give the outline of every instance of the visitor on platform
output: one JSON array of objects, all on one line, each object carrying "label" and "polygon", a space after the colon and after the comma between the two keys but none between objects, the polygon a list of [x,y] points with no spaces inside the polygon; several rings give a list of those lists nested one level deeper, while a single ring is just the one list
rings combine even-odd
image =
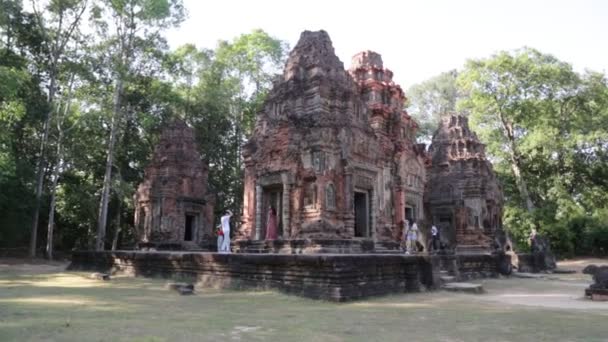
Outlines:
[{"label": "visitor on platform", "polygon": [[418,238],[418,227],[416,222],[414,222],[407,232],[407,254],[414,253],[417,251],[417,243],[416,245]]},{"label": "visitor on platform", "polygon": [[402,221],[403,232],[402,233],[401,243],[402,247],[406,254],[409,254],[408,247],[408,233],[410,229],[409,224],[409,220],[405,219],[407,220]]},{"label": "visitor on platform", "polygon": [[223,239],[220,251],[220,253],[230,253],[230,219],[233,214],[230,210],[227,210],[225,214],[221,218],[221,226],[223,235]]},{"label": "visitor on platform", "polygon": [[267,217],[266,234],[265,240],[276,240],[278,232],[277,231],[277,217],[275,209],[271,206],[269,209]]},{"label": "visitor on platform", "polygon": [[436,226],[434,225],[432,225],[431,230],[431,246],[433,251],[436,252],[439,248],[440,237],[439,236],[439,232]]},{"label": "visitor on platform", "polygon": [[223,237],[223,233],[222,226],[220,225],[216,227],[217,243],[217,251],[220,252],[222,251]]},{"label": "visitor on platform", "polygon": [[536,229],[534,228],[532,228],[529,237],[529,241],[532,253],[536,251],[537,233]]}]

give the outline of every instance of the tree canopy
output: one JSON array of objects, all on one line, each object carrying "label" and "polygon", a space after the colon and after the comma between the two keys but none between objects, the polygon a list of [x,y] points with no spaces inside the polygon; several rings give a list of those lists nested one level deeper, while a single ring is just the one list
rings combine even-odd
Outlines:
[{"label": "tree canopy", "polygon": [[[63,1],[33,1],[27,9],[18,1],[0,1],[0,131],[0,247],[25,246],[28,239],[39,251],[45,244],[47,256],[52,257],[52,249],[93,248],[104,249],[132,244],[133,196],[164,123],[179,117],[195,128],[202,157],[211,165],[210,185],[218,195],[217,210],[231,208],[237,213],[242,195],[240,147],[250,133],[254,119],[274,75],[282,66],[287,52],[287,44],[258,29],[229,41],[220,41],[215,49],[200,49],[190,44],[171,51],[163,36],[165,30],[180,23],[187,14],[180,0]],[[41,228],[47,226],[48,230],[43,235]],[[36,229],[27,231],[26,224]]]}]

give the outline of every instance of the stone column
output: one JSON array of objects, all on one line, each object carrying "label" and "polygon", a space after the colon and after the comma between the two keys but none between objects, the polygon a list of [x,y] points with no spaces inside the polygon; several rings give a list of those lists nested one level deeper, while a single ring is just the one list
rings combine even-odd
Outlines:
[{"label": "stone column", "polygon": [[344,171],[344,192],[343,196],[344,200],[344,212],[345,210],[344,219],[345,229],[348,235],[352,237],[355,235],[354,228],[354,206],[353,193],[354,189],[353,184],[353,171],[351,167],[346,167]]},{"label": "stone column", "polygon": [[255,188],[255,236],[255,240],[261,240],[262,220],[262,202],[263,190],[261,185],[256,185]]},{"label": "stone column", "polygon": [[353,187],[353,174],[351,170],[347,170],[345,171],[344,182],[344,202],[345,200],[344,207],[348,213],[354,210],[352,197]]},{"label": "stone column", "polygon": [[368,191],[369,195],[369,204],[367,204],[371,207],[367,210],[370,214],[370,221],[371,237],[375,243],[377,240],[377,221],[378,217],[377,212],[378,211],[377,190],[373,189]]},{"label": "stone column", "polygon": [[399,239],[401,235],[400,236],[402,226],[400,223],[405,219],[404,214],[405,216],[405,201],[404,197],[405,195],[402,182],[399,179],[395,181],[396,185],[395,186],[395,190],[393,194],[394,198],[393,197],[394,214],[393,223],[395,228],[394,235],[395,238]]},{"label": "stone column", "polygon": [[291,185],[287,182],[283,182],[282,206],[282,214],[283,236],[284,239],[291,239],[290,214],[290,201],[291,195],[290,197]]}]

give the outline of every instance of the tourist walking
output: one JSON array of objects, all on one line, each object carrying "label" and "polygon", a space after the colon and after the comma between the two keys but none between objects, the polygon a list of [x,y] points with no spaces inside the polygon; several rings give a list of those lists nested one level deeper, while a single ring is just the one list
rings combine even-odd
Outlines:
[{"label": "tourist walking", "polygon": [[417,251],[417,247],[416,243],[418,239],[418,227],[416,222],[414,222],[407,232],[407,249],[409,253],[414,253]]},{"label": "tourist walking", "polygon": [[532,252],[536,252],[537,248],[537,232],[535,228],[532,228],[529,237],[529,241],[531,249]]},{"label": "tourist walking", "polygon": [[217,251],[221,253],[223,241],[223,233],[222,226],[220,225],[216,227],[217,243]]},{"label": "tourist walking", "polygon": [[440,241],[439,232],[436,226],[434,225],[432,225],[431,230],[431,245],[433,252],[436,252],[438,250]]},{"label": "tourist walking", "polygon": [[401,242],[401,246],[405,252],[405,254],[409,254],[407,242],[407,238],[409,230],[409,222],[407,219],[403,221],[401,221],[403,230],[402,231]]},{"label": "tourist walking", "polygon": [[271,206],[269,209],[267,217],[266,234],[265,240],[276,240],[278,235],[277,228],[277,217],[275,209]]},{"label": "tourist walking", "polygon": [[221,218],[221,226],[223,235],[223,239],[220,251],[220,253],[230,253],[230,219],[233,214],[230,210],[227,210],[225,214]]}]

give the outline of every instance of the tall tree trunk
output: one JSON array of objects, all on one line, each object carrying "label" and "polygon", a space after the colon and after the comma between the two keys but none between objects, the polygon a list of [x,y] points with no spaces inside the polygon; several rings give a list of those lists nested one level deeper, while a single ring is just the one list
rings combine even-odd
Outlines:
[{"label": "tall tree trunk", "polygon": [[[115,230],[111,248],[112,251],[115,251],[117,247],[118,242],[120,233],[121,233],[121,221],[122,195],[121,186],[119,186],[119,190],[118,191],[119,195],[119,199],[115,221],[116,228]],[[120,169],[118,169],[117,172],[116,177],[120,185],[122,185],[122,181],[123,181]]]},{"label": "tall tree trunk", "polygon": [[118,124],[120,120],[121,99],[123,90],[123,82],[120,76],[117,82],[113,102],[113,113],[111,125],[110,136],[104,179],[99,212],[96,245],[96,250],[101,251],[105,249],[105,240],[108,208],[108,204],[110,195],[112,171],[114,152],[114,147],[116,140],[118,128]]},{"label": "tall tree trunk", "polygon": [[532,201],[528,191],[527,183],[521,174],[521,170],[519,161],[519,157],[516,151],[511,150],[510,155],[511,163],[511,167],[520,195],[524,201],[527,209],[529,213],[530,212],[534,211],[535,207]]},{"label": "tall tree trunk", "polygon": [[[49,220],[47,230],[47,234],[46,255],[49,260],[53,260],[53,244],[54,222],[54,215],[56,203],[56,191],[60,170],[62,163],[61,157],[60,156],[57,164],[53,172],[53,179],[51,191],[51,201],[49,211]],[[60,154],[60,147],[61,142],[58,140],[58,154]]]},{"label": "tall tree trunk", "polygon": [[503,133],[509,144],[509,150],[510,164],[520,195],[524,202],[528,212],[534,211],[535,207],[529,194],[527,184],[521,172],[521,157],[515,139],[513,124],[507,120],[501,110],[499,110],[499,118],[503,127]]},{"label": "tall tree trunk", "polygon": [[113,251],[117,250],[118,239],[119,241],[119,236],[121,232],[121,202],[119,201],[116,218],[115,220],[116,224],[116,227],[111,249]]},{"label": "tall tree trunk", "polygon": [[[49,53],[48,57],[49,67],[49,91],[47,100],[49,107],[45,120],[43,136],[41,141],[39,158],[37,164],[36,189],[36,199],[32,222],[30,241],[30,257],[35,257],[37,241],[37,232],[43,185],[44,181],[44,170],[46,162],[45,158],[46,146],[48,140],[49,130],[52,114],[56,89],[59,66],[59,62],[65,50],[66,45],[73,35],[87,7],[87,1],[83,1],[81,9],[64,31],[63,29],[65,10],[62,10],[59,14],[58,22],[54,40],[51,45],[45,44],[46,40],[43,40]],[[36,1],[32,1],[31,5],[34,12],[37,23],[41,31],[46,33],[49,27],[44,27],[42,15],[37,9]]]},{"label": "tall tree trunk", "polygon": [[39,214],[41,203],[42,192],[44,181],[44,170],[46,162],[46,145],[47,145],[53,108],[55,92],[56,80],[55,73],[53,72],[50,79],[48,99],[49,111],[47,112],[44,124],[44,131],[41,139],[38,159],[37,164],[36,189],[36,194],[34,211],[32,221],[30,240],[30,248],[29,253],[31,258],[36,257],[37,235],[37,231],[39,220]]},{"label": "tall tree trunk", "polygon": [[[57,123],[58,134],[56,150],[57,156],[57,164],[53,170],[51,190],[51,201],[49,211],[49,215],[47,231],[47,236],[46,255],[49,260],[53,259],[53,249],[54,222],[54,218],[56,203],[56,191],[59,179],[61,175],[61,169],[63,166],[63,154],[64,152],[63,147],[64,127],[63,127],[65,119],[69,114],[73,92],[74,74],[71,74],[68,89],[68,95],[66,100],[64,101],[63,116]],[[67,129],[70,130],[73,126]],[[61,112],[59,109],[58,114]]]}]

